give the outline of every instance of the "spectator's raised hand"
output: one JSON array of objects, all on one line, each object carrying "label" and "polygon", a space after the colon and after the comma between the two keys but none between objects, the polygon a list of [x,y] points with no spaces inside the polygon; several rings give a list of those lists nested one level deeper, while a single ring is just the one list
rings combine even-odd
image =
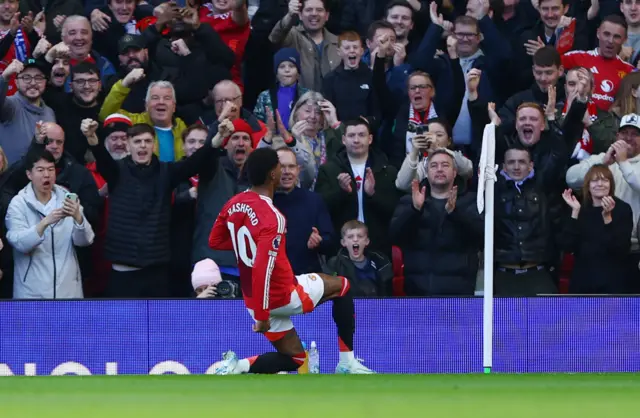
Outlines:
[{"label": "spectator's raised hand", "polygon": [[53,210],[50,213],[42,219],[41,224],[42,226],[46,227],[54,224],[66,216],[64,212],[63,208],[58,208]]},{"label": "spectator's raised hand", "polygon": [[50,42],[47,41],[46,37],[42,36],[36,45],[34,49],[32,54],[34,58],[39,58],[45,55],[50,50],[52,46]]},{"label": "spectator's raised hand", "polygon": [[612,212],[615,207],[615,199],[610,196],[606,196],[602,198],[602,216],[605,223],[605,224],[609,224],[612,220]]},{"label": "spectator's raised hand", "polygon": [[467,89],[470,94],[477,94],[478,88],[482,73],[480,69],[473,68],[468,72],[466,76],[467,82]]},{"label": "spectator's raised hand", "polygon": [[15,36],[17,32],[20,27],[20,12],[16,12],[12,17],[10,21],[10,33]]},{"label": "spectator's raised hand", "polygon": [[211,146],[214,148],[219,148],[224,142],[228,138],[234,133],[235,129],[233,123],[228,119],[223,119],[218,126],[218,130],[217,134],[213,137]]},{"label": "spectator's raised hand", "polygon": [[625,162],[628,158],[629,152],[629,145],[623,140],[618,140],[611,145],[614,151],[614,156],[616,162],[619,163]]},{"label": "spectator's raised hand", "polygon": [[33,30],[34,24],[34,18],[33,14],[30,10],[25,17],[24,16],[21,20],[20,24],[24,33],[29,33]]},{"label": "spectator's raised hand", "polygon": [[421,211],[424,205],[426,198],[426,186],[421,187],[417,179],[414,179],[411,184],[412,192],[412,200],[413,206],[417,211]]},{"label": "spectator's raised hand", "polygon": [[39,144],[43,144],[45,139],[47,138],[47,124],[46,124],[41,120],[37,122],[36,121],[35,137],[35,141]]},{"label": "spectator's raised hand", "polygon": [[63,24],[66,19],[67,16],[65,15],[58,15],[54,17],[53,21],[54,25],[58,31],[61,31],[62,27]]},{"label": "spectator's raised hand", "polygon": [[545,46],[544,42],[542,41],[540,37],[536,38],[538,39],[532,40],[528,40],[524,45],[526,51],[528,55],[533,56],[537,51]]},{"label": "spectator's raised hand", "polygon": [[608,166],[614,163],[615,161],[615,155],[616,153],[614,148],[612,144],[608,149],[603,158],[603,164]]},{"label": "spectator's raised hand", "polygon": [[496,104],[492,102],[490,102],[487,107],[488,113],[489,118],[491,123],[495,124],[496,126],[500,126],[501,124],[501,120],[496,111]]},{"label": "spectator's raised hand", "polygon": [[325,119],[330,126],[334,126],[339,122],[337,116],[337,112],[335,106],[328,100],[325,100],[318,102],[319,107],[323,114]]},{"label": "spectator's raised hand", "polygon": [[429,11],[430,13],[430,18],[432,23],[441,27],[444,29],[444,19],[442,14],[438,14],[438,7],[437,3],[434,1],[432,2],[431,2]]},{"label": "spectator's raised hand", "polygon": [[364,190],[366,194],[370,197],[374,195],[375,193],[375,178],[371,169],[371,168],[367,167],[365,171]]},{"label": "spectator's raised hand", "polygon": [[297,15],[298,17],[300,14],[302,5],[300,1],[301,0],[290,0],[288,4],[288,14],[292,17]]},{"label": "spectator's raised hand", "polygon": [[342,173],[337,176],[338,183],[339,182],[341,189],[348,193],[352,193],[353,189],[352,188],[352,181],[351,176],[347,173]]},{"label": "spectator's raised hand", "polygon": [[174,1],[169,1],[171,2],[164,3],[154,9],[154,15],[157,19],[156,24],[156,28],[160,31],[164,29],[164,26],[170,23],[175,19],[179,18],[181,15],[180,9]]},{"label": "spectator's raised hand", "polygon": [[94,9],[91,13],[90,17],[91,25],[93,31],[102,32],[108,29],[111,22],[111,17],[104,13],[98,9]]},{"label": "spectator's raised hand", "polygon": [[34,18],[34,26],[39,33],[41,34],[45,33],[46,29],[46,21],[44,11],[39,11]]},{"label": "spectator's raised hand", "polygon": [[172,42],[171,43],[171,50],[176,54],[182,56],[187,56],[192,53],[186,44],[186,43],[184,39],[179,39]]},{"label": "spectator's raised hand", "polygon": [[96,134],[98,126],[98,122],[89,118],[82,120],[81,125],[81,131],[86,138],[89,145],[94,146],[98,145],[98,138]]},{"label": "spectator's raised hand", "polygon": [[393,62],[394,66],[399,66],[403,64],[404,64],[407,55],[405,46],[400,43],[396,43],[392,45],[392,47],[394,51],[393,58]]},{"label": "spectator's raised hand", "polygon": [[556,86],[549,86],[547,94],[548,94],[548,101],[545,107],[545,115],[547,120],[551,121],[555,120],[556,112]]},{"label": "spectator's raised hand", "polygon": [[217,289],[216,285],[208,285],[204,290],[197,294],[197,298],[202,298],[206,299],[209,298],[213,298],[218,295],[217,294]]},{"label": "spectator's raised hand", "polygon": [[449,194],[445,207],[445,209],[448,214],[450,214],[455,210],[457,199],[457,193],[458,189],[457,186],[453,186],[451,190],[450,189]]},{"label": "spectator's raised hand", "polygon": [[563,199],[566,203],[572,210],[572,218],[577,219],[579,213],[581,208],[581,204],[580,203],[573,194],[571,189],[566,189],[563,193],[562,195]]},{"label": "spectator's raised hand", "polygon": [[196,200],[198,195],[197,187],[193,186],[188,190],[189,196],[190,196],[192,200]]},{"label": "spectator's raised hand", "polygon": [[318,248],[323,240],[321,235],[316,227],[312,227],[312,232],[309,238],[307,243],[308,249],[312,250]]},{"label": "spectator's raised hand", "polygon": [[80,210],[80,204],[79,199],[73,200],[69,198],[65,198],[62,209],[64,216],[69,216],[73,218],[77,224],[82,224],[82,214]]},{"label": "spectator's raised hand", "polygon": [[145,74],[144,69],[140,68],[134,68],[134,69],[130,71],[122,81],[122,85],[125,87],[129,88],[136,83],[141,80],[145,77]]},{"label": "spectator's raised hand", "polygon": [[299,140],[302,138],[303,134],[308,128],[309,125],[307,121],[303,119],[295,123],[293,127],[291,129],[293,137]]},{"label": "spectator's raised hand", "polygon": [[218,121],[221,121],[225,119],[229,118],[230,115],[235,113],[238,109],[237,110],[237,105],[231,101],[225,101],[223,105],[223,108],[218,118]]},{"label": "spectator's raised hand", "polygon": [[198,29],[201,23],[199,18],[199,14],[197,8],[191,8],[187,7],[187,8],[181,10],[183,10],[182,14],[184,23],[191,25],[194,30]]},{"label": "spectator's raised hand", "polygon": [[451,60],[452,59],[456,59],[460,56],[458,56],[457,47],[458,42],[456,37],[452,35],[449,35],[446,40],[447,52]]},{"label": "spectator's raised hand", "polygon": [[19,61],[15,59],[5,68],[5,69],[2,74],[2,77],[7,81],[9,80],[11,76],[21,73],[24,69],[24,65]]},{"label": "spectator's raised hand", "polygon": [[60,42],[52,47],[48,50],[45,56],[45,60],[50,63],[54,63],[56,58],[69,58],[69,48],[64,42]]},{"label": "spectator's raised hand", "polygon": [[288,131],[285,125],[282,120],[279,110],[276,109],[276,126],[278,134],[282,137],[286,144],[291,144],[292,140],[292,136]]}]

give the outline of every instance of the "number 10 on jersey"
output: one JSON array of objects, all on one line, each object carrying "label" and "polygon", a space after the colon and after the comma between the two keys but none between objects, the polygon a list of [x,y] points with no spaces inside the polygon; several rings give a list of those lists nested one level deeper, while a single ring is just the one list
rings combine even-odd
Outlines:
[{"label": "number 10 on jersey", "polygon": [[[236,233],[234,224],[230,222],[227,222],[227,226],[230,232],[230,234],[235,253],[238,261],[242,261],[247,267],[253,267],[256,256],[256,252],[257,246],[249,230],[246,225],[242,225]],[[251,255],[250,257],[247,251],[247,242],[248,244]]]}]

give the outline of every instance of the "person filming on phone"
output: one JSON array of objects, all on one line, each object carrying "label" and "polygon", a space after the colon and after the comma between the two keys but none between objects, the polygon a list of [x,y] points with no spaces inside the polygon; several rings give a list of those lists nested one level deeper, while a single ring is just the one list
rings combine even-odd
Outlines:
[{"label": "person filming on phone", "polygon": [[27,175],[30,181],[11,201],[6,215],[7,239],[13,248],[14,256],[14,299],[38,299],[83,298],[82,280],[78,258],[75,253],[75,246],[83,247],[91,245],[95,236],[90,224],[85,217],[77,195],[56,184],[56,174],[55,159],[51,152],[41,149],[32,149],[27,153],[25,165]]}]

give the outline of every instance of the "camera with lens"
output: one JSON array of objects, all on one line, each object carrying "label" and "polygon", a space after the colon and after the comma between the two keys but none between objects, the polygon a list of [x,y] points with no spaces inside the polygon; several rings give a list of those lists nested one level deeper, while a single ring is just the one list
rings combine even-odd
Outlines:
[{"label": "camera with lens", "polygon": [[240,296],[240,289],[239,284],[233,281],[227,280],[223,280],[217,284],[216,288],[217,298],[235,298]]}]

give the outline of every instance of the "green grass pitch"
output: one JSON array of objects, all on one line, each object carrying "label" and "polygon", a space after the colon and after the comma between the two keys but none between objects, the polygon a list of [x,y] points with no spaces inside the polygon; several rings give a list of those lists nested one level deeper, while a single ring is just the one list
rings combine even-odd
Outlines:
[{"label": "green grass pitch", "polygon": [[0,418],[65,417],[118,418],[137,417],[241,417],[252,418],[275,417],[324,417],[328,418],[369,417],[403,417],[502,418],[638,417],[640,404],[640,374],[509,375],[379,375],[357,376],[318,375],[234,376],[118,376],[10,377],[0,378]]}]

